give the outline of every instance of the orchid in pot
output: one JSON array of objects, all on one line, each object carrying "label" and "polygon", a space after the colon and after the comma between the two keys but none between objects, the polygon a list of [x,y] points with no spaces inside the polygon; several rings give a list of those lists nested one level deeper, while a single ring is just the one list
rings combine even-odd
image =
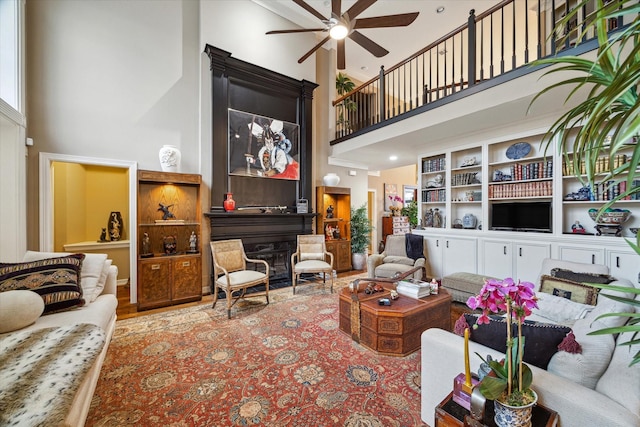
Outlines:
[{"label": "orchid in pot", "polygon": [[[532,407],[537,400],[537,395],[530,388],[533,378],[532,371],[523,361],[525,341],[522,332],[522,326],[525,318],[531,314],[533,308],[538,308],[533,283],[507,278],[503,280],[493,279],[487,280],[478,295],[468,299],[467,304],[471,309],[481,309],[482,313],[474,327],[491,322],[488,316],[491,313],[505,313],[506,326],[506,352],[504,361],[488,360],[483,362],[488,363],[492,373],[484,377],[479,385],[480,391],[484,397],[510,407]],[[500,425],[506,425],[498,421],[500,409],[496,403],[496,422]],[[513,323],[517,326],[517,335],[513,337]]]},{"label": "orchid in pot", "polygon": [[[397,195],[388,195],[390,201],[391,199],[392,205],[388,207],[391,211],[393,216],[400,216],[401,210],[404,203],[403,199]],[[399,203],[400,205],[397,204]]]}]

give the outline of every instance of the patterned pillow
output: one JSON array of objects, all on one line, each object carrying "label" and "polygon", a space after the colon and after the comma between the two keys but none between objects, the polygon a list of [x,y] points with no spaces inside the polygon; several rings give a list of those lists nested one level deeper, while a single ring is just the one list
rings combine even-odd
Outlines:
[{"label": "patterned pillow", "polygon": [[587,273],[579,272],[574,272],[570,270],[558,268],[551,269],[551,276],[565,279],[570,280],[576,282],[586,283],[590,283],[607,284],[615,280],[614,278],[608,275],[604,274]]},{"label": "patterned pillow", "polygon": [[43,298],[45,306],[43,314],[66,310],[77,306],[81,306],[85,303],[80,282],[80,272],[84,258],[84,254],[73,254],[67,256],[14,264],[0,264],[0,292],[12,290],[30,290],[36,292]]},{"label": "patterned pillow", "polygon": [[596,305],[598,294],[598,289],[588,285],[581,283],[546,275],[542,275],[541,278],[541,283],[540,292],[542,292],[562,297],[581,304]]},{"label": "patterned pillow", "polygon": [[[524,358],[525,362],[546,370],[548,364],[552,357],[558,350],[558,346],[569,332],[571,332],[571,328],[554,324],[529,321],[525,320],[523,327],[523,335],[525,339]],[[490,323],[475,326],[479,315],[467,313],[463,315],[470,328],[470,340],[481,344],[501,352],[506,352],[506,320],[499,316],[490,316]],[[513,324],[513,332],[517,335],[517,325]]]}]

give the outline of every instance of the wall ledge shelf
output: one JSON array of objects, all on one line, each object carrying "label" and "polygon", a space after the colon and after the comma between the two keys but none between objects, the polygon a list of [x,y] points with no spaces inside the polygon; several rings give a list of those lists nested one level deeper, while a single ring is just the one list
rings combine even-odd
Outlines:
[{"label": "wall ledge shelf", "polygon": [[112,249],[129,248],[130,244],[130,240],[122,240],[118,241],[107,241],[105,242],[89,241],[73,243],[63,245],[64,250],[70,252],[93,251],[100,249]]}]

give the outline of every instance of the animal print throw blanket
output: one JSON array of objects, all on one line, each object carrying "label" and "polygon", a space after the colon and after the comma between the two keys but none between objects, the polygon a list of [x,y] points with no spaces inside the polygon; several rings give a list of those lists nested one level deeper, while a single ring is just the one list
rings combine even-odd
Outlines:
[{"label": "animal print throw blanket", "polygon": [[46,328],[38,330],[10,333],[0,338],[0,426],[62,426],[71,406],[77,390],[105,344],[105,334],[98,326],[90,324],[74,324],[66,326]]}]

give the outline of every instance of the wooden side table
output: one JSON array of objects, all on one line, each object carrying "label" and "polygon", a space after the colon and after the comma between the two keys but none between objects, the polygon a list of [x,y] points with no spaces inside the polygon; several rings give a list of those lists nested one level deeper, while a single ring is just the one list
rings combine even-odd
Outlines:
[{"label": "wooden side table", "polygon": [[[435,408],[435,427],[469,427],[472,425],[465,419],[470,416],[470,412],[452,400],[452,392]],[[554,411],[546,408],[538,404],[533,408],[532,417],[532,427],[556,427],[558,419],[558,414]],[[485,411],[484,424],[478,423],[485,427],[496,427],[494,419],[494,408],[492,403],[486,405]]]}]

